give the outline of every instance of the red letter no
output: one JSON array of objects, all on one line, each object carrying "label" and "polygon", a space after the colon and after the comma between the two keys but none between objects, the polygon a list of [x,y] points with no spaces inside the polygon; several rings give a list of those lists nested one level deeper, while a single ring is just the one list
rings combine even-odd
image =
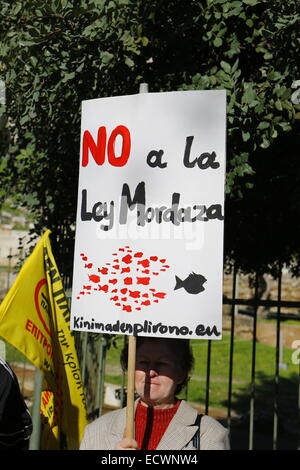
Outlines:
[{"label": "red letter no", "polygon": [[[108,159],[111,165],[121,167],[119,166],[124,166],[127,162],[130,155],[131,143],[130,132],[125,126],[119,125],[113,131],[110,136],[108,143]],[[116,157],[114,148],[117,135],[122,135],[122,149],[120,157]]]},{"label": "red letter no", "polygon": [[92,136],[88,130],[85,131],[83,137],[83,147],[82,162],[82,166],[87,166],[89,158],[89,149],[95,161],[98,165],[102,165],[105,159],[106,139],[106,128],[102,126],[98,128],[97,146]]},{"label": "red letter no", "polygon": [[[114,166],[120,167],[125,165],[129,159],[131,147],[131,139],[129,129],[122,125],[118,125],[112,132],[109,138],[107,148],[108,160],[111,165]],[[98,165],[102,165],[105,161],[106,143],[106,128],[103,126],[98,129],[97,145],[89,131],[85,130],[83,137],[82,166],[87,166],[89,161],[89,151],[90,151],[95,161]],[[115,140],[119,134],[122,138],[122,146],[121,155],[117,156],[115,154]]]}]

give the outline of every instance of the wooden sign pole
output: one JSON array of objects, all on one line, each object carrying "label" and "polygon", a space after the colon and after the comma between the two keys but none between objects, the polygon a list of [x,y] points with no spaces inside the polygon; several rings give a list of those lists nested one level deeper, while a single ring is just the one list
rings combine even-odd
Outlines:
[{"label": "wooden sign pole", "polygon": [[126,426],[125,430],[124,437],[131,438],[135,439],[134,406],[135,382],[135,375],[136,353],[136,336],[129,336],[128,349],[128,368],[127,397],[126,420]]}]

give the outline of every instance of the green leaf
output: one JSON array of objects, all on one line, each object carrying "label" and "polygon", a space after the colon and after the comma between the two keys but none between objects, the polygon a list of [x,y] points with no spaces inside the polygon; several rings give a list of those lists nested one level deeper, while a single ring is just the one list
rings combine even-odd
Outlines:
[{"label": "green leaf", "polygon": [[258,0],[243,0],[243,4],[244,3],[247,5],[254,6],[258,4],[259,3]]},{"label": "green leaf", "polygon": [[227,16],[229,17],[234,16],[239,16],[239,15],[242,11],[242,7],[237,7],[229,11]]},{"label": "green leaf", "polygon": [[134,62],[131,58],[130,59],[127,55],[125,59],[125,63],[128,67],[132,67],[134,66]]},{"label": "green leaf", "polygon": [[268,60],[273,58],[273,54],[272,53],[268,51],[268,52],[265,53],[263,57],[264,57],[265,60]]},{"label": "green leaf", "polygon": [[73,79],[74,77],[75,79],[75,72],[70,72],[72,73],[68,73],[63,76],[62,82],[65,83],[68,81]]},{"label": "green leaf", "polygon": [[230,98],[230,101],[227,107],[227,112],[230,113],[231,113],[231,112],[234,108],[234,106],[236,102],[236,97],[234,93],[233,93]]},{"label": "green leaf", "polygon": [[78,73],[82,71],[84,67],[85,63],[83,61],[82,64],[81,64],[76,68],[76,72]]},{"label": "green leaf", "polygon": [[245,91],[242,98],[242,101],[247,104],[250,104],[255,100],[256,96],[256,91],[250,86],[248,86]]},{"label": "green leaf", "polygon": [[246,142],[250,139],[251,135],[250,132],[246,132],[242,131],[242,137],[244,142]]},{"label": "green leaf", "polygon": [[265,149],[269,147],[270,146],[270,142],[264,135],[262,143],[261,142],[260,146]]},{"label": "green leaf", "polygon": [[220,37],[216,37],[213,42],[214,46],[217,47],[221,47],[223,43],[222,39]]},{"label": "green leaf", "polygon": [[20,120],[20,125],[22,126],[27,122],[29,121],[29,117],[30,116],[27,115],[23,116]]},{"label": "green leaf", "polygon": [[101,59],[103,64],[107,64],[110,63],[114,56],[112,55],[114,54],[112,54],[107,51],[101,53]]},{"label": "green leaf", "polygon": [[149,39],[146,37],[142,37],[141,40],[143,46],[147,46],[149,42]]},{"label": "green leaf", "polygon": [[16,15],[21,11],[22,7],[22,2],[19,3],[15,6],[11,12],[12,15]]},{"label": "green leaf", "polygon": [[283,107],[282,109],[282,104],[280,100],[276,100],[275,102],[275,106],[277,110],[282,111]]},{"label": "green leaf", "polygon": [[231,68],[231,69],[233,73],[236,72],[239,62],[239,58],[238,60],[237,58],[234,64]]},{"label": "green leaf", "polygon": [[231,70],[231,68],[230,64],[226,63],[228,62],[223,61],[222,60],[220,64],[223,69],[226,73],[230,74]]},{"label": "green leaf", "polygon": [[261,121],[257,127],[259,129],[263,130],[268,128],[269,126],[270,128],[270,123],[266,121],[262,121],[262,123]]}]

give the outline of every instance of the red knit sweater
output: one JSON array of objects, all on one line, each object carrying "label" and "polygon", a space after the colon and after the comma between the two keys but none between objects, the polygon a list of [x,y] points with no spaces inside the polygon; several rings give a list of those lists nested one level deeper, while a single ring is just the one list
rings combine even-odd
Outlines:
[{"label": "red knit sweater", "polygon": [[135,418],[135,438],[138,443],[139,449],[144,450],[155,450],[157,447],[170,422],[174,416],[180,404],[180,400],[178,400],[176,404],[170,408],[162,409],[155,409],[151,407],[146,407],[139,402],[137,406]]}]

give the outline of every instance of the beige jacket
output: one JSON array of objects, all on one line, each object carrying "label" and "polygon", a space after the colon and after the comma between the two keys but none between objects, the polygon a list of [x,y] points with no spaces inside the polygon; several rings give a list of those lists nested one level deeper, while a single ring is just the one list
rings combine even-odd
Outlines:
[{"label": "beige jacket", "polygon": [[[86,426],[80,450],[113,450],[118,442],[122,440],[125,427],[126,417],[126,408],[124,408],[107,413]],[[156,450],[194,450],[192,440],[197,430],[197,426],[193,425],[196,419],[197,411],[186,402],[182,401],[175,415],[170,423]],[[200,444],[201,450],[230,450],[228,431],[219,423],[214,419],[205,415],[202,418],[200,428]]]}]

